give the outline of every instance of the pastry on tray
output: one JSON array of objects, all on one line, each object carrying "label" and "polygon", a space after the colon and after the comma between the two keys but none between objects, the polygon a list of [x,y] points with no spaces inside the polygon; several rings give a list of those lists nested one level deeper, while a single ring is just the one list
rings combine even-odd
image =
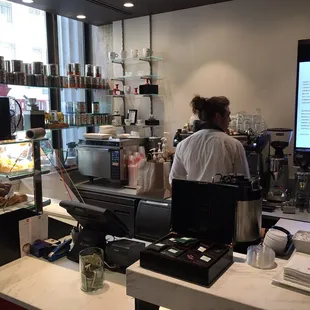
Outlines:
[{"label": "pastry on tray", "polygon": [[0,197],[0,207],[8,206],[12,206],[19,203],[26,202],[28,199],[27,195],[25,194],[16,193],[10,198],[8,200],[3,197]]}]

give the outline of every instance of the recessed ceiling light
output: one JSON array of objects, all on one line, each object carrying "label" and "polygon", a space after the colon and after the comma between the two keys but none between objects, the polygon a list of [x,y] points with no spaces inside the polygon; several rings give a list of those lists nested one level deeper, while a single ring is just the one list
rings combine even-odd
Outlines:
[{"label": "recessed ceiling light", "polygon": [[84,15],[77,15],[77,18],[80,19],[86,19],[86,16]]},{"label": "recessed ceiling light", "polygon": [[124,7],[130,8],[135,6],[134,5],[134,4],[130,2],[126,2],[128,3],[124,3]]},{"label": "recessed ceiling light", "polygon": [[31,0],[22,0],[22,2],[29,4],[33,3],[35,1]]}]

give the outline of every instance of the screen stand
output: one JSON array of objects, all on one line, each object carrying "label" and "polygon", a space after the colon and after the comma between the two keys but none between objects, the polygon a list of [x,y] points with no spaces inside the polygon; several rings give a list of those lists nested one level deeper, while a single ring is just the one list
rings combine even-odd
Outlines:
[{"label": "screen stand", "polygon": [[83,230],[79,232],[76,240],[73,247],[67,255],[67,258],[70,260],[78,263],[79,261],[79,252],[83,250],[90,247],[98,247],[103,249],[104,250],[105,249],[106,241],[106,234],[101,232],[95,231],[85,228]]}]

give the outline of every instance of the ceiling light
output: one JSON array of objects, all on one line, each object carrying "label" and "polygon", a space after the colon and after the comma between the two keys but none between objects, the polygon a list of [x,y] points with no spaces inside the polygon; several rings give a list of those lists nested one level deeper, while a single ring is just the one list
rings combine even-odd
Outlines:
[{"label": "ceiling light", "polygon": [[80,19],[86,19],[86,16],[84,15],[77,15],[77,18]]},{"label": "ceiling light", "polygon": [[130,8],[135,6],[134,5],[134,4],[130,2],[126,2],[128,3],[124,3],[124,7]]},{"label": "ceiling light", "polygon": [[33,3],[35,1],[31,0],[22,0],[22,2],[29,4]]}]

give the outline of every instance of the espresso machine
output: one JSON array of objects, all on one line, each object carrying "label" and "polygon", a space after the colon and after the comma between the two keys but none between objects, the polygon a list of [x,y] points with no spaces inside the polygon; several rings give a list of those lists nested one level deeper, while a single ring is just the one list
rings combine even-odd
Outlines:
[{"label": "espresso machine", "polygon": [[284,149],[288,147],[290,143],[292,136],[293,130],[285,128],[272,128],[267,130],[270,135],[270,145],[273,150],[270,154],[268,159],[269,171],[269,181],[270,179],[269,190],[267,196],[267,201],[274,202],[285,202],[287,199],[288,190],[289,186],[289,171],[288,158],[286,154],[284,154]]},{"label": "espresso machine", "polygon": [[306,211],[310,213],[310,156],[309,152],[301,152],[295,151],[295,162],[299,167],[298,171],[295,174],[295,204],[298,209],[302,212]]}]

